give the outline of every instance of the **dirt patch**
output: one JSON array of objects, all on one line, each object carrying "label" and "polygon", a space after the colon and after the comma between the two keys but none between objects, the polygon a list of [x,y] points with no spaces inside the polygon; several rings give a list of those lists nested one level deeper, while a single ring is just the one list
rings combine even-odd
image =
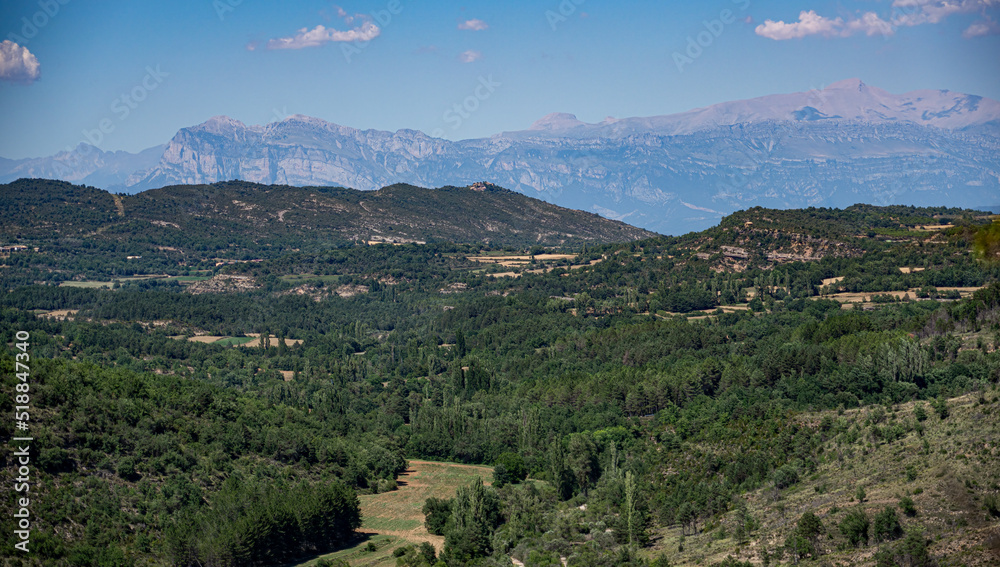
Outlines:
[{"label": "dirt patch", "polygon": [[64,320],[74,317],[79,310],[72,309],[67,310],[57,310],[37,313],[37,316],[56,320]]},{"label": "dirt patch", "polygon": [[192,283],[185,290],[193,294],[212,293],[243,292],[257,289],[261,286],[251,276],[241,276],[225,274],[221,274],[215,276],[208,280]]}]

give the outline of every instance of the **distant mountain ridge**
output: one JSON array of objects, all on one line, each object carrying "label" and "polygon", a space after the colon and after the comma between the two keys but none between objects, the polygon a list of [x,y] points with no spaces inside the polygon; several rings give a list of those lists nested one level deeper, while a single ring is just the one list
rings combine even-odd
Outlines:
[{"label": "distant mountain ridge", "polygon": [[466,185],[482,179],[566,207],[588,210],[668,235],[711,227],[726,213],[756,205],[779,208],[815,206],[845,207],[854,203],[973,206],[995,202],[1000,192],[1000,101],[950,91],[924,90],[896,95],[851,78],[818,90],[722,103],[674,115],[606,120],[587,125],[571,114],[555,113],[539,119],[529,129],[452,142],[412,130],[360,130],[301,115],[262,126],[247,125],[223,115],[179,131],[154,160],[156,147],[139,154],[105,153],[62,176],[54,164],[60,158],[0,161],[0,182],[28,176],[57,177],[128,192],[175,184],[199,184],[236,179],[268,184],[345,186],[369,191],[399,182],[427,186]]},{"label": "distant mountain ridge", "polygon": [[997,123],[1000,119],[1000,102],[978,96],[942,90],[920,90],[898,95],[870,86],[856,78],[836,82],[823,89],[797,93],[770,95],[742,101],[726,102],[677,114],[641,118],[609,119],[597,124],[587,124],[579,121],[571,114],[552,114],[536,122],[530,130],[561,132],[582,128],[590,135],[597,133],[610,136],[619,136],[648,132],[669,135],[684,135],[724,126],[771,121],[807,122],[823,120],[854,121],[872,123],[907,123],[950,130],[959,130]]},{"label": "distant mountain ridge", "polygon": [[332,244],[362,241],[396,243],[447,241],[458,243],[526,246],[626,242],[652,237],[654,233],[591,213],[563,208],[489,184],[431,189],[398,184],[367,192],[337,187],[296,187],[233,181],[202,185],[169,186],[121,197],[99,189],[50,180],[26,179],[0,186],[0,236],[12,241],[22,238],[102,238],[126,241],[152,240],[159,245],[190,249],[192,240],[220,238],[232,243],[255,241],[268,247],[276,239],[303,245]]}]

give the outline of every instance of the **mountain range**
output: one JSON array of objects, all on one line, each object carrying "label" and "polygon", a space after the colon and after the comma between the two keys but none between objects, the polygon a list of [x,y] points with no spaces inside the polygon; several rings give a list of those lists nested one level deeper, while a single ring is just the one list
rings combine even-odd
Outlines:
[{"label": "mountain range", "polygon": [[565,112],[547,115],[525,130],[505,132],[486,138],[451,141],[404,129],[394,132],[355,129],[300,115],[258,127],[220,115],[196,126],[181,129],[168,143],[136,154],[103,151],[86,145],[46,158],[0,161],[0,183],[23,177],[57,178],[129,193],[174,184],[203,184],[236,179],[258,183],[300,186],[339,186],[371,191],[397,182],[425,186],[467,185],[484,180],[565,207],[585,210],[664,234],[678,234],[714,225],[727,212],[758,205],[771,207],[846,206],[856,203],[981,207],[1000,204],[1000,102],[973,95],[937,90],[922,90],[896,95],[851,78],[818,90],[723,103],[674,115],[604,120],[590,125]]}]

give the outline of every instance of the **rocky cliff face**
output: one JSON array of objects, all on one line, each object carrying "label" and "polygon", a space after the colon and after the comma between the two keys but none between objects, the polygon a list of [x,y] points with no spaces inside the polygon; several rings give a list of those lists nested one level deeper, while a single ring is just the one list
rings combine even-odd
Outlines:
[{"label": "rocky cliff face", "polygon": [[391,132],[354,129],[299,115],[264,126],[248,126],[227,117],[215,117],[202,124],[180,130],[163,151],[155,167],[136,170],[121,183],[132,192],[167,185],[238,179],[268,184],[333,185],[369,190],[400,182],[426,186],[465,185],[483,179],[563,206],[588,210],[668,235],[712,226],[724,214],[754,205],[774,207],[845,206],[853,203],[976,206],[1000,205],[1000,102],[948,91],[917,91],[897,96],[852,78],[815,91],[725,103],[676,115],[585,123],[568,114],[549,114],[527,130],[499,134],[489,138],[450,142],[410,130]]}]

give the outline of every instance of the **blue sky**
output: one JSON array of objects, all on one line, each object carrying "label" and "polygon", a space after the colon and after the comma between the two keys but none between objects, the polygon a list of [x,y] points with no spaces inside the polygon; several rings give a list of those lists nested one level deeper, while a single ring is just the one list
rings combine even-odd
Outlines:
[{"label": "blue sky", "polygon": [[480,137],[523,128],[550,112],[570,112],[584,121],[675,113],[723,101],[818,88],[850,76],[895,93],[924,88],[953,90],[1000,99],[1000,2],[996,0],[816,0],[804,2],[741,0],[678,2],[582,0],[426,2],[408,0],[264,2],[257,0],[144,1],[6,0],[0,6],[0,157],[17,158],[51,155],[89,139],[105,150],[137,151],[169,140],[179,128],[197,124],[215,115],[227,115],[249,124],[262,124],[300,113],[351,127],[391,130],[410,128],[452,139]]}]

